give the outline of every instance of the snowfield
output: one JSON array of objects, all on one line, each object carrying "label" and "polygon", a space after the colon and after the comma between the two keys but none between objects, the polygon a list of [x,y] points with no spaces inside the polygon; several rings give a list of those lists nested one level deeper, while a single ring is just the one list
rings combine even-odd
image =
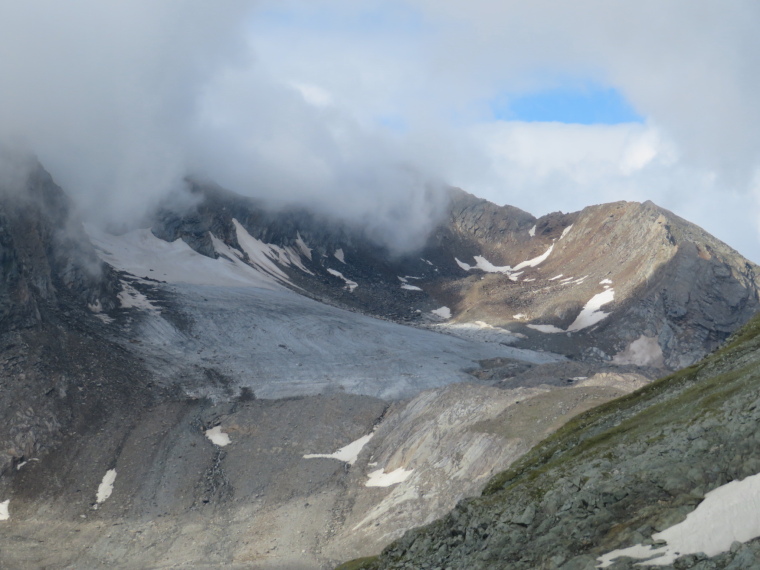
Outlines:
[{"label": "snowfield", "polygon": [[[260,398],[277,398],[325,393],[337,390],[387,399],[407,398],[427,389],[472,379],[464,370],[476,366],[479,360],[498,357],[514,358],[535,363],[562,360],[558,355],[515,348],[501,344],[510,338],[508,331],[487,329],[467,330],[441,328],[446,334],[401,325],[323,304],[287,290],[270,290],[251,287],[221,287],[183,285],[158,285],[170,299],[162,301],[162,312],[147,311],[131,326],[142,342],[131,348],[141,351],[148,362],[170,382],[182,384],[190,396],[216,398],[248,386]],[[229,381],[229,387],[207,382],[206,370],[213,370]]]}]

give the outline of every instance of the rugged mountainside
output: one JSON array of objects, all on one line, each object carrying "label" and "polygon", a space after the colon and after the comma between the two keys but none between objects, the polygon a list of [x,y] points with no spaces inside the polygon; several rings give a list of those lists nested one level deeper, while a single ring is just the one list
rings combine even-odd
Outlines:
[{"label": "rugged mountainside", "polygon": [[[757,424],[760,420],[759,378],[760,348],[760,318],[755,318],[721,349],[695,365],[660,380],[632,394],[581,415],[532,450],[508,470],[491,479],[481,498],[462,501],[449,515],[427,527],[410,532],[383,552],[379,559],[345,566],[355,568],[518,568],[542,569],[631,568],[648,565],[640,559],[663,557],[650,563],[659,567],[707,569],[743,569],[760,567],[760,538],[760,529],[753,520],[758,493],[756,481],[760,468]],[[696,536],[695,544],[679,547],[686,537],[663,533],[676,543],[652,550],[653,534],[677,526],[691,513],[701,513],[684,533]],[[708,493],[718,488],[737,489],[717,502],[704,500]],[[726,487],[727,483],[748,478],[743,487]],[[750,505],[746,513],[741,505]]]},{"label": "rugged mountainside", "polygon": [[115,271],[100,261],[62,191],[38,164],[20,187],[0,187],[0,257],[3,265],[0,280],[0,359],[2,363],[0,412],[0,479],[20,463],[44,453],[60,443],[67,432],[97,430],[108,411],[136,401],[148,402],[150,391],[144,389],[146,376],[138,359],[123,349],[102,338],[102,321],[93,318],[93,313],[117,310],[119,284]]},{"label": "rugged mountainside", "polygon": [[208,184],[190,183],[190,200],[156,213],[149,228],[114,235],[81,226],[65,196],[40,165],[33,165],[29,175],[3,187],[0,216],[2,258],[0,410],[6,420],[0,430],[0,567],[94,568],[127,567],[327,568],[350,558],[374,554],[409,529],[438,519],[576,415],[646,385],[668,367],[693,362],[747,320],[758,304],[754,265],[702,231],[651,204],[619,203],[540,218],[451,190],[451,207],[420,251],[396,253],[374,242],[362,229],[296,208],[273,210]]},{"label": "rugged mountainside", "polygon": [[165,240],[181,239],[203,255],[218,256],[211,240],[216,239],[241,252],[236,223],[259,242],[286,249],[280,267],[302,292],[365,312],[402,321],[423,322],[431,312],[445,305],[456,323],[481,322],[519,334],[515,347],[542,348],[577,358],[680,368],[690,364],[715,348],[758,309],[757,266],[694,225],[649,202],[643,204],[623,202],[590,207],[573,214],[550,214],[539,219],[513,207],[500,207],[453,188],[449,217],[441,221],[422,250],[397,255],[371,241],[360,229],[317,217],[302,210],[266,211],[260,203],[232,196],[218,188],[196,184],[193,188],[199,203],[181,214],[166,209],[153,224],[152,233]]}]

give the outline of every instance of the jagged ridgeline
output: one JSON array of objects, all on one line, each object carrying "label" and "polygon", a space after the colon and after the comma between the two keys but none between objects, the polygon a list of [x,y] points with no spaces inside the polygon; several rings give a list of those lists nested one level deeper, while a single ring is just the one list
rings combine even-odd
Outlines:
[{"label": "jagged ridgeline", "polygon": [[[662,379],[638,391],[579,416],[536,447],[509,469],[490,480],[481,497],[461,502],[449,515],[425,527],[408,532],[404,537],[387,547],[379,557],[346,563],[338,568],[371,570],[405,568],[498,569],[590,569],[598,566],[619,569],[646,566],[648,547],[640,547],[638,558],[600,559],[603,555],[629,546],[652,544],[652,535],[678,525],[703,502],[707,493],[760,472],[760,319],[756,316],[721,348],[698,363]],[[738,504],[757,505],[757,485],[732,497],[734,503],[703,505],[713,510],[707,518],[697,516],[696,534],[699,546],[669,553],[671,560],[660,560],[659,567],[709,569],[743,569],[760,567],[760,540],[732,543],[731,532],[751,532],[755,522],[739,509]],[[728,538],[720,536],[729,528]]]}]

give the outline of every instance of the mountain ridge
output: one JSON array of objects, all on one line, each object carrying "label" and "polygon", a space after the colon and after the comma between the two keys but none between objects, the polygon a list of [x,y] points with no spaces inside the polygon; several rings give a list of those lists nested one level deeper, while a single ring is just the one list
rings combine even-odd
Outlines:
[{"label": "mountain ridge", "polygon": [[751,315],[758,300],[753,265],[709,237],[649,204],[620,203],[536,218],[515,208],[497,206],[452,189],[453,206],[421,250],[401,255],[373,241],[373,233],[299,208],[274,211],[214,186],[195,183],[190,196],[163,206],[148,228],[115,235],[81,227],[61,191],[39,165],[30,182],[51,195],[49,213],[37,202],[23,210],[10,190],[2,195],[5,211],[22,213],[3,218],[6,291],[28,291],[26,305],[6,294],[1,349],[4,424],[0,430],[0,543],[10,566],[99,567],[194,566],[328,568],[354,555],[374,554],[405,531],[445,515],[461,498],[479,494],[491,476],[508,468],[538,442],[578,414],[653,381],[666,366],[677,367],[710,350]]}]

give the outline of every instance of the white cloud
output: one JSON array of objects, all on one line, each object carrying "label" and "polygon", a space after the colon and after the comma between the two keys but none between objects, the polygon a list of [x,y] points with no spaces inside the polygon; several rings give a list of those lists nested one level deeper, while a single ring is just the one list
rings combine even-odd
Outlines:
[{"label": "white cloud", "polygon": [[[139,214],[180,183],[187,172],[203,174],[239,192],[321,204],[322,209],[367,222],[375,235],[391,235],[396,248],[421,239],[442,208],[435,187],[451,182],[486,197],[540,214],[550,209],[575,210],[599,201],[651,199],[700,225],[759,261],[760,201],[754,182],[760,160],[760,110],[755,101],[760,88],[760,37],[755,32],[760,3],[738,0],[728,5],[705,0],[624,3],[590,0],[566,3],[547,1],[370,0],[358,3],[341,0],[227,0],[212,4],[199,0],[176,3],[141,0],[115,4],[93,0],[0,2],[0,52],[14,55],[0,59],[0,139],[21,140],[34,149],[59,181],[88,208],[109,218]],[[644,124],[601,126],[493,122],[488,101],[572,82],[590,80],[617,88],[647,120]]]}]

